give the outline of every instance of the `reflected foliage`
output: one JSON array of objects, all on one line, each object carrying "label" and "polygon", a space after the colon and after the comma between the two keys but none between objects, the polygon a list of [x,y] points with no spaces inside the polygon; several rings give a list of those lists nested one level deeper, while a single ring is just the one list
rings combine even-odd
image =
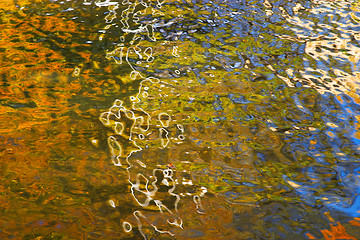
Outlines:
[{"label": "reflected foliage", "polygon": [[359,237],[359,153],[359,32],[359,4],[355,2],[303,1],[273,1],[201,0],[191,1],[159,0],[32,1],[0,1],[0,85],[0,154],[1,158],[0,235],[2,239],[103,239],[290,239],[355,239]]}]

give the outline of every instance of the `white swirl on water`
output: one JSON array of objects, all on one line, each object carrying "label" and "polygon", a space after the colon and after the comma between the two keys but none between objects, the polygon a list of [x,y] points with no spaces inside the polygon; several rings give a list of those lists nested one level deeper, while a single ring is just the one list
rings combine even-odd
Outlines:
[{"label": "white swirl on water", "polygon": [[[119,3],[114,3],[109,1],[97,2],[97,6],[108,6],[109,12],[105,19],[107,24],[104,29],[104,33],[114,25],[116,18],[120,16],[121,29],[124,34],[118,38],[122,41],[113,49],[106,53],[106,59],[114,61],[118,65],[125,64],[131,68],[130,79],[142,79],[136,96],[130,96],[131,107],[126,107],[123,100],[116,99],[110,109],[100,115],[100,121],[106,126],[111,128],[114,134],[107,139],[111,155],[111,160],[115,166],[121,167],[128,173],[128,181],[131,185],[130,189],[136,203],[144,209],[155,205],[163,217],[163,222],[171,226],[168,226],[183,229],[183,221],[179,215],[178,205],[181,199],[179,195],[192,197],[193,193],[175,193],[176,187],[181,181],[174,179],[174,166],[171,162],[167,166],[160,166],[149,171],[151,164],[139,159],[138,155],[145,149],[152,148],[164,149],[171,147],[171,144],[178,144],[185,140],[185,127],[174,119],[172,109],[167,110],[153,109],[149,106],[154,104],[157,97],[166,97],[167,95],[162,93],[163,89],[173,87],[155,77],[145,77],[136,68],[133,62],[139,64],[153,62],[153,47],[142,47],[141,45],[146,38],[151,42],[156,42],[154,30],[157,20],[144,23],[140,21],[141,16],[145,16],[148,11],[161,16],[160,9],[164,3],[157,0],[155,4],[150,1],[133,1],[127,0],[122,3],[125,8],[121,13],[117,12],[120,8]],[[159,233],[175,236],[171,229],[165,230],[165,225],[154,224],[141,210],[137,210],[132,213],[137,222],[138,230],[144,239],[148,239],[143,230],[145,223]],[[194,195],[193,201],[199,214],[205,214],[199,197],[204,195],[204,189],[199,190],[200,196]],[[132,232],[132,225],[124,220],[122,226],[125,232]],[[179,57],[179,50],[177,46],[170,46],[174,57]],[[167,190],[167,195],[159,191],[160,187]],[[114,200],[108,201],[112,207],[116,207]],[[183,181],[184,184],[192,183],[192,179]],[[124,41],[128,36],[133,36],[129,42]],[[173,199],[171,204],[165,204],[169,199]],[[180,75],[180,71],[176,69],[175,74]],[[104,40],[105,35],[98,39]],[[173,135],[180,132],[179,136]]]}]

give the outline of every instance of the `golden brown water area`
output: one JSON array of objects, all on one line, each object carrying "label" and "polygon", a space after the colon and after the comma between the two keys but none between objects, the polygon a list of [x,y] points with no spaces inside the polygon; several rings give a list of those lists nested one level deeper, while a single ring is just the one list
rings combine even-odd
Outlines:
[{"label": "golden brown water area", "polygon": [[0,1],[0,190],[0,239],[355,239],[359,238],[360,215],[359,116],[359,5],[357,1],[292,1],[188,0],[184,1],[138,0]]}]

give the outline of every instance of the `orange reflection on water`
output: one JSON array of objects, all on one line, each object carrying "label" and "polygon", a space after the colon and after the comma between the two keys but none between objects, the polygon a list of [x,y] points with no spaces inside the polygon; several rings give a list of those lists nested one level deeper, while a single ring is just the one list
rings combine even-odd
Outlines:
[{"label": "orange reflection on water", "polygon": [[360,226],[360,218],[354,218],[353,220],[349,221],[349,223],[355,226]]},{"label": "orange reflection on water", "polygon": [[330,223],[331,227],[329,230],[321,230],[321,231],[324,236],[326,240],[335,240],[339,239],[346,240],[356,240],[356,238],[352,236],[347,233],[345,227],[343,226],[338,222],[337,221],[337,225],[331,224]]}]

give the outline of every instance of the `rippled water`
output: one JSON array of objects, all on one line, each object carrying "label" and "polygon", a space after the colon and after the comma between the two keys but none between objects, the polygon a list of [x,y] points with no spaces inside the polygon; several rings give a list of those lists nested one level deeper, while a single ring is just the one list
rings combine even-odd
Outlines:
[{"label": "rippled water", "polygon": [[356,1],[294,1],[202,0],[164,1],[157,0],[7,1],[0,2],[0,115],[0,173],[0,238],[7,239],[354,239],[360,238],[360,163],[359,103],[360,3]]}]

